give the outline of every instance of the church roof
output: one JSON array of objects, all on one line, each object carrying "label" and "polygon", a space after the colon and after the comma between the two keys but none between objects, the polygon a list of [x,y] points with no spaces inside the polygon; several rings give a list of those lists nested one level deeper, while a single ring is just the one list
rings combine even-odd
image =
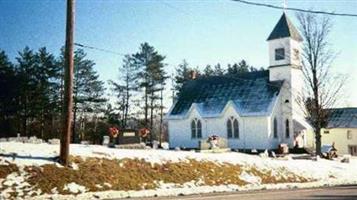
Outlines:
[{"label": "church roof", "polygon": [[202,117],[215,117],[221,113],[230,101],[240,116],[265,116],[270,114],[276,98],[281,88],[283,81],[279,81],[269,82],[269,71],[259,71],[257,72],[250,72],[232,76],[223,76],[201,77],[189,81],[185,84],[180,92],[179,97],[177,101],[171,110],[169,116],[174,117],[181,117],[185,116],[191,107],[195,106]]},{"label": "church roof", "polygon": [[327,128],[357,128],[357,108],[353,108],[349,107],[351,108],[337,108],[329,109],[329,116]]},{"label": "church roof", "polygon": [[283,14],[276,25],[273,30],[269,36],[267,40],[269,41],[270,40],[288,37],[290,37],[295,40],[300,41],[302,41],[303,40],[301,36],[298,31],[286,15],[284,12]]}]

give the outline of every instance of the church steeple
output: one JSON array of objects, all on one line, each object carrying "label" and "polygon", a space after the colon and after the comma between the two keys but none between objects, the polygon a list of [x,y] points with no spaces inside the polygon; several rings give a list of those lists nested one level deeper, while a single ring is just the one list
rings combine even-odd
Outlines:
[{"label": "church steeple", "polygon": [[270,34],[267,40],[269,44],[269,67],[280,67],[285,66],[295,68],[301,68],[300,53],[301,55],[301,43],[303,39],[291,21],[290,21],[285,12],[284,11],[278,22],[275,26],[273,30]]},{"label": "church steeple", "polygon": [[297,41],[301,41],[303,40],[299,33],[295,27],[286,15],[285,12],[284,12],[278,22],[275,26],[273,30],[267,39],[267,41],[288,37]]}]

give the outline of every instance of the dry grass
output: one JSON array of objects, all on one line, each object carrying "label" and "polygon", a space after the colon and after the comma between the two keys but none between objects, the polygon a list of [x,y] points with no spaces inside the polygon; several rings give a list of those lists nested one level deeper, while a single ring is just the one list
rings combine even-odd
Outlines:
[{"label": "dry grass", "polygon": [[[202,185],[218,185],[227,184],[244,185],[248,183],[238,177],[243,171],[242,166],[226,163],[222,164],[206,161],[189,160],[186,162],[158,164],[152,164],[143,160],[134,159],[112,160],[100,158],[87,158],[85,161],[78,157],[72,157],[71,160],[79,166],[78,170],[67,168],[60,168],[55,165],[44,165],[40,167],[28,167],[24,169],[31,174],[27,181],[37,189],[41,189],[45,193],[51,193],[51,190],[56,187],[60,194],[68,194],[68,191],[63,190],[65,185],[72,182],[85,186],[89,191],[120,190],[132,190],[153,189],[158,186],[158,182],[182,184],[192,181],[198,182]],[[284,176],[280,173],[274,175],[272,171],[264,171],[253,167],[244,170],[248,173],[261,177],[263,183],[275,183],[304,182],[309,181],[304,178],[288,172],[283,168],[278,171],[282,171],[289,176]],[[103,183],[110,183],[110,187]],[[99,185],[103,187],[96,187]]]},{"label": "dry grass", "polygon": [[276,171],[280,172],[274,174],[272,170],[260,170],[255,167],[251,167],[245,171],[259,177],[262,179],[262,184],[268,184],[287,183],[293,183],[293,182],[297,183],[302,182],[306,182],[311,181],[303,177],[298,175],[290,172],[285,168],[283,167],[277,169]]},{"label": "dry grass", "polygon": [[6,161],[4,161],[8,163],[5,165],[0,165],[0,179],[4,179],[5,178],[10,174],[14,172],[15,172],[19,171],[18,167],[14,164],[10,163]]}]

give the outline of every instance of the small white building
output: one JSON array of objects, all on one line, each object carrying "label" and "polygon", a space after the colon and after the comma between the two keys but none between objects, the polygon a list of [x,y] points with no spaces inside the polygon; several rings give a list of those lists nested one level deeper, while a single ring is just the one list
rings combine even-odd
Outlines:
[{"label": "small white building", "polygon": [[306,131],[312,129],[306,121],[301,106],[296,102],[303,87],[303,77],[300,58],[302,37],[284,13],[267,39],[269,46],[269,68],[265,71],[252,72],[231,76],[199,77],[184,84],[183,88],[179,93],[177,101],[173,104],[167,116],[170,147],[198,148],[199,140],[204,139],[211,135],[216,135],[227,138],[229,147],[237,149],[276,149],[280,143],[286,143],[291,148],[297,145],[301,147],[307,144]]}]

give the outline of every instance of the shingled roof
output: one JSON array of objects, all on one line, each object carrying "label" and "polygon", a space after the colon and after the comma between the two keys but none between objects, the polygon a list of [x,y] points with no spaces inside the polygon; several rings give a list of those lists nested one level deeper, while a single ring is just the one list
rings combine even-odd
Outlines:
[{"label": "shingled roof", "polygon": [[334,108],[328,110],[329,115],[328,124],[327,128],[357,128],[357,108]]},{"label": "shingled roof", "polygon": [[185,116],[191,107],[195,105],[202,117],[214,117],[220,114],[229,102],[233,103],[234,107],[241,116],[264,116],[270,114],[277,96],[281,88],[283,81],[279,81],[269,82],[269,71],[261,71],[257,72],[252,72],[231,76],[220,76],[204,77],[189,81],[185,84],[180,92],[178,100],[171,110],[169,117],[181,117]]},{"label": "shingled roof", "polygon": [[287,37],[291,37],[293,39],[298,41],[302,41],[303,40],[297,29],[294,26],[284,12],[283,14],[271,33],[268,38],[267,41],[275,39],[283,38]]}]

